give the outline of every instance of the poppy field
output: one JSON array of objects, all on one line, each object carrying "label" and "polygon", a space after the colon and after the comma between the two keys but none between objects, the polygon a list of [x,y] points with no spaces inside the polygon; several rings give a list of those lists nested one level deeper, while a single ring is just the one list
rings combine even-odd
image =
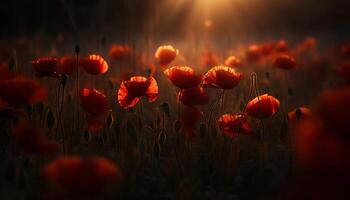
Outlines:
[{"label": "poppy field", "polygon": [[206,19],[201,21],[201,31],[182,39],[157,37],[146,31],[139,35],[130,33],[126,36],[85,35],[80,37],[63,31],[54,37],[47,35],[0,38],[0,166],[0,199],[165,199],[188,200],[196,199],[245,200],[349,199],[348,184],[350,176],[350,43],[346,40],[334,42],[320,34],[291,37],[291,34],[237,42],[232,33],[223,33],[225,39],[215,36],[216,20]]}]

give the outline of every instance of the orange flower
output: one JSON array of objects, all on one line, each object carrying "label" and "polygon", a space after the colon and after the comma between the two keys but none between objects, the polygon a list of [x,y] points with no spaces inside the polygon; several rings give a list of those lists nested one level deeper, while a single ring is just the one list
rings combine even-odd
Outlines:
[{"label": "orange flower", "polygon": [[[77,57],[75,56],[63,56],[59,61],[59,63],[57,67],[57,73],[59,74],[63,74],[68,75],[72,74],[73,71],[78,68],[77,61]],[[80,62],[81,58],[79,58],[79,64],[80,66]]]},{"label": "orange flower", "polygon": [[46,90],[40,83],[35,80],[30,79],[26,77],[20,76],[22,77],[17,77],[10,79],[4,79],[0,80],[0,100],[4,101],[8,106],[18,106],[36,103],[45,99],[47,95],[47,91]]},{"label": "orange flower", "polygon": [[84,59],[80,60],[82,66],[87,73],[94,75],[102,74],[107,72],[109,67],[108,64],[101,56],[97,55],[89,55],[87,59]]},{"label": "orange flower", "polygon": [[226,66],[216,66],[208,71],[204,76],[203,79],[203,85],[227,90],[231,89],[237,86],[240,81],[242,77],[242,73],[237,73],[234,69]]},{"label": "orange flower", "polygon": [[225,65],[233,68],[238,68],[240,67],[242,63],[241,60],[234,56],[229,56],[225,61]]},{"label": "orange flower", "polygon": [[257,45],[250,45],[248,48],[248,49],[245,55],[247,61],[250,62],[260,62],[263,56],[263,53],[261,48]]},{"label": "orange flower", "polygon": [[218,122],[221,128],[225,134],[226,135],[232,138],[239,135],[240,134],[248,134],[252,133],[252,130],[249,124],[248,123],[245,115],[239,114],[231,115],[233,114],[224,114],[219,118]]},{"label": "orange flower", "polygon": [[59,152],[59,146],[56,142],[52,142],[48,140],[44,137],[44,135],[41,130],[32,127],[26,122],[22,122],[16,126],[12,131],[12,135],[16,144],[17,147],[21,152],[31,154],[38,154],[42,155],[55,154]]},{"label": "orange flower", "polygon": [[163,67],[168,65],[175,59],[178,54],[178,50],[173,47],[174,46],[168,45],[163,45],[165,46],[161,46],[156,50],[155,57],[157,60],[159,64],[159,65]]},{"label": "orange flower", "polygon": [[287,70],[296,68],[296,62],[294,58],[288,55],[281,55],[279,56],[274,60],[273,64],[277,67],[283,69],[287,69]]},{"label": "orange flower", "polygon": [[274,97],[267,94],[265,94],[260,96],[259,96],[252,100],[247,104],[246,111],[248,115],[252,117],[261,119],[262,118],[267,118],[273,116],[277,111],[280,105],[280,102],[275,98]]},{"label": "orange flower", "polygon": [[288,44],[285,40],[281,40],[276,43],[276,47],[275,47],[277,52],[287,52],[289,49]]},{"label": "orange flower", "polygon": [[153,102],[157,99],[158,95],[158,86],[156,80],[152,77],[148,78],[141,76],[132,76],[129,81],[123,81],[121,84],[117,94],[117,98],[120,105],[122,107],[125,109],[135,106],[142,96],[146,96],[149,102]]},{"label": "orange flower", "polygon": [[181,103],[187,106],[193,106],[206,104],[209,102],[209,98],[202,87],[195,87],[197,88],[193,88],[185,89],[181,90],[178,95],[179,95],[179,99]]},{"label": "orange flower", "polygon": [[180,88],[181,89],[185,89],[197,87],[200,83],[202,79],[202,76],[200,75],[195,74],[193,69],[192,68],[183,66],[184,67],[176,66],[174,67],[172,67],[164,71],[164,73],[171,81],[175,86]]},{"label": "orange flower", "polygon": [[60,189],[63,193],[69,197],[81,198],[94,197],[101,193],[101,192],[111,188],[112,184],[120,182],[123,178],[123,175],[119,167],[112,162],[106,159],[98,157],[88,157],[84,158],[76,156],[63,156],[58,158],[50,163],[44,166],[42,170],[43,177],[48,181],[52,183]]},{"label": "orange flower", "polygon": [[115,44],[110,48],[110,50],[108,54],[110,58],[117,62],[126,62],[131,60],[132,56],[133,53],[132,48],[127,45],[123,45]]},{"label": "orange flower", "polygon": [[99,116],[104,115],[110,108],[110,106],[107,97],[101,92],[95,89],[91,89],[84,88],[80,96],[80,99],[83,109],[87,112],[92,115]]},{"label": "orange flower", "polygon": [[295,122],[302,119],[308,118],[312,115],[312,111],[308,108],[304,107],[299,107],[288,113],[288,118],[290,122]]},{"label": "orange flower", "polygon": [[55,76],[56,74],[57,63],[57,59],[55,58],[51,58],[47,57],[49,58],[40,58],[31,62],[32,66],[35,71],[35,76],[39,78],[44,77],[51,76]]}]

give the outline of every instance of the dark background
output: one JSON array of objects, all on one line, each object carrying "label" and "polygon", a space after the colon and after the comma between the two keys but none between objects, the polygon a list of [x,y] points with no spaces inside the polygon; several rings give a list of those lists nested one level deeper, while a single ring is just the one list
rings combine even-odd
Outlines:
[{"label": "dark background", "polygon": [[[196,28],[193,22],[189,28],[187,23],[189,18],[201,19],[201,15],[192,16],[195,7],[210,0],[91,0],[1,0],[0,5],[0,33],[2,37],[8,37],[39,34],[56,35],[63,32],[78,35],[94,32],[102,33],[107,32],[120,36],[126,35],[133,36],[151,27],[157,32],[158,36],[167,37],[179,36],[188,29]],[[330,34],[335,37],[344,38],[350,33],[350,2],[345,0],[237,0],[226,0],[227,4],[226,9],[221,11],[216,10],[214,34],[218,36],[226,33],[228,29],[234,32],[271,35],[288,33],[309,34]],[[175,12],[174,8],[176,3],[182,2]]]}]

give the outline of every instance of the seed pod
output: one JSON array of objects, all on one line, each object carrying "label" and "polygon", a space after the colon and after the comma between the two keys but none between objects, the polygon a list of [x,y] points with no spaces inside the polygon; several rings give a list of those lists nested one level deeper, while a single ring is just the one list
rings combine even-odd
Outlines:
[{"label": "seed pod", "polygon": [[53,127],[55,122],[55,118],[51,110],[48,111],[50,112],[48,112],[46,120],[48,129],[51,130],[52,130]]},{"label": "seed pod", "polygon": [[297,120],[301,119],[302,115],[302,112],[300,108],[297,108],[295,112],[296,119],[299,119]]},{"label": "seed pod", "polygon": [[158,142],[161,146],[162,145],[164,144],[166,139],[166,135],[164,131],[163,132],[162,130],[158,136]]},{"label": "seed pod", "polygon": [[108,128],[111,128],[113,126],[114,120],[113,114],[112,113],[107,117],[106,122],[106,124]]}]

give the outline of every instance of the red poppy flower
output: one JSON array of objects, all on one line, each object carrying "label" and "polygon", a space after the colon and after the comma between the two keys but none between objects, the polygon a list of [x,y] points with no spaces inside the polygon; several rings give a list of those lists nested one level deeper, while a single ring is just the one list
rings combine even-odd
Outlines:
[{"label": "red poppy flower", "polygon": [[257,45],[250,45],[248,48],[248,49],[245,55],[247,61],[250,62],[255,63],[253,62],[258,62],[262,59],[263,55],[262,49]]},{"label": "red poppy flower", "polygon": [[193,88],[185,89],[181,90],[178,95],[179,95],[179,99],[181,103],[187,106],[193,106],[206,104],[209,102],[209,98],[202,87],[195,87],[197,88]]},{"label": "red poppy flower", "polygon": [[279,56],[274,60],[273,64],[277,67],[283,69],[287,69],[287,70],[296,68],[296,62],[294,58],[288,55],[281,55]]},{"label": "red poppy flower", "polygon": [[171,81],[175,86],[180,88],[181,89],[185,89],[197,87],[201,83],[202,77],[201,75],[195,74],[193,69],[189,67],[185,67],[175,66],[176,67],[172,67],[164,71],[164,73]]},{"label": "red poppy flower", "polygon": [[99,116],[104,115],[110,108],[110,106],[107,97],[101,92],[95,89],[91,89],[84,88],[82,91],[80,98],[83,109],[87,112],[92,115]]},{"label": "red poppy flower", "polygon": [[201,63],[203,67],[211,67],[215,66],[219,64],[219,59],[217,55],[213,52],[211,51],[207,51],[209,52],[204,52],[201,57]]},{"label": "red poppy flower", "polygon": [[204,75],[203,80],[203,85],[227,90],[231,89],[237,86],[240,81],[242,77],[242,74],[237,72],[232,68],[225,66],[218,66],[211,69]]},{"label": "red poppy flower", "polygon": [[229,56],[225,61],[225,65],[233,68],[238,68],[240,67],[242,63],[241,60],[234,56]]},{"label": "red poppy flower", "polygon": [[[73,71],[78,68],[77,57],[75,56],[63,56],[59,61],[59,63],[57,67],[57,73],[59,74],[63,74],[68,75],[72,74]],[[83,58],[79,58],[80,61]]]},{"label": "red poppy flower", "polygon": [[110,48],[110,50],[108,54],[110,58],[117,62],[126,62],[131,60],[132,56],[132,48],[127,45],[123,45],[115,44]]},{"label": "red poppy flower", "polygon": [[288,118],[290,122],[297,122],[295,121],[308,118],[312,115],[312,111],[309,108],[303,107],[299,107],[288,113]]},{"label": "red poppy flower", "polygon": [[224,114],[219,118],[218,122],[221,128],[225,134],[226,135],[232,138],[239,135],[240,134],[248,134],[252,133],[252,131],[251,127],[248,122],[245,115],[239,114],[234,115],[230,114]]},{"label": "red poppy flower", "polygon": [[101,56],[97,55],[89,55],[87,59],[81,59],[80,61],[82,66],[87,73],[94,75],[102,74],[107,72],[109,67],[108,64]]},{"label": "red poppy flower", "polygon": [[38,154],[42,155],[55,154],[59,152],[59,145],[55,142],[50,141],[45,138],[44,135],[41,130],[34,128],[29,125],[29,123],[23,122],[19,124],[12,130],[12,135],[16,144],[17,147],[21,152],[31,154]]},{"label": "red poppy flower", "polygon": [[153,102],[157,99],[158,95],[158,86],[156,80],[152,77],[148,78],[141,76],[133,76],[135,77],[131,77],[129,81],[124,81],[122,82],[117,94],[117,98],[120,105],[122,107],[125,109],[135,106],[142,96],[146,96],[149,102]]},{"label": "red poppy flower", "polygon": [[182,126],[182,128],[188,138],[194,138],[196,135],[196,130],[197,124],[199,121],[202,115],[202,113],[198,108],[194,107],[186,107],[181,114],[181,119],[180,119]]},{"label": "red poppy flower", "polygon": [[268,95],[269,94],[265,94],[255,98],[248,103],[246,109],[247,114],[252,117],[257,118],[267,118],[273,116],[277,111],[280,105],[280,104],[279,100],[278,100],[272,96]]},{"label": "red poppy flower", "polygon": [[55,58],[40,58],[31,62],[32,66],[35,71],[35,76],[39,78],[44,77],[50,76],[54,76],[56,75],[57,63],[57,59]]},{"label": "red poppy flower", "polygon": [[163,67],[168,65],[175,59],[178,54],[178,50],[176,50],[173,46],[169,45],[163,45],[165,46],[161,46],[156,50],[155,57],[157,60],[160,66],[164,66]]},{"label": "red poppy flower", "polygon": [[8,79],[4,79],[0,80],[0,99],[4,102],[9,106],[17,106],[31,104],[44,100],[46,98],[47,92],[45,88],[38,82],[35,80],[30,79],[25,77],[14,77],[16,78]]},{"label": "red poppy flower", "polygon": [[44,166],[42,170],[43,177],[48,181],[52,183],[60,189],[66,195],[70,197],[94,197],[104,191],[111,188],[112,184],[120,182],[123,178],[123,175],[119,167],[112,162],[106,159],[98,157],[88,157],[84,158],[76,156],[68,156],[64,157],[61,157]]}]

